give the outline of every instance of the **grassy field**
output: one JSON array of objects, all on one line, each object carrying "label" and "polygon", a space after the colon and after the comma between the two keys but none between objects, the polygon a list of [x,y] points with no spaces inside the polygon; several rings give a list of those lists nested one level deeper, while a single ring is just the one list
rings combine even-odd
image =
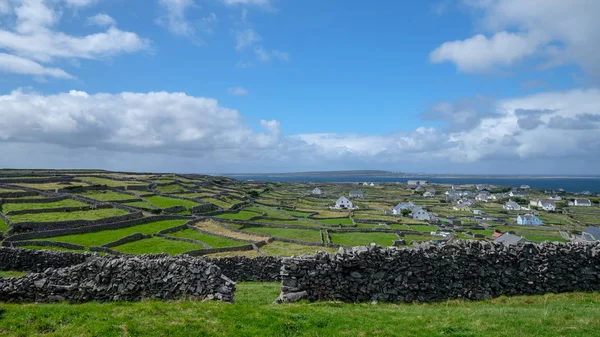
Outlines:
[{"label": "grassy field", "polygon": [[199,232],[192,229],[188,229],[176,232],[167,234],[169,236],[179,238],[184,238],[197,240],[205,243],[215,248],[226,247],[239,246],[248,244],[246,242],[238,241],[213,235],[204,234]]},{"label": "grassy field", "polygon": [[310,215],[312,213],[299,211],[293,210],[281,209],[279,210],[287,214],[297,217],[306,217]]},{"label": "grassy field", "polygon": [[394,240],[398,239],[396,235],[392,233],[361,233],[357,232],[343,233],[334,233],[330,232],[330,235],[332,243],[347,246],[354,246],[367,245],[373,243],[375,243],[381,246],[391,246]]},{"label": "grassy field", "polygon": [[600,293],[551,294],[540,296],[503,297],[477,302],[469,302],[456,300],[431,304],[347,304],[332,302],[274,305],[270,303],[279,295],[279,283],[238,283],[234,304],[210,302],[173,301],[169,302],[147,301],[136,303],[91,303],[76,305],[60,304],[2,304],[3,317],[0,321],[0,334],[11,336],[167,336],[175,337],[204,336],[410,336],[418,337],[441,336],[485,336],[489,337],[512,336],[563,336],[582,337],[597,336],[600,329]]},{"label": "grassy field", "polygon": [[99,246],[119,239],[135,233],[150,234],[154,234],[161,230],[181,225],[187,222],[187,220],[168,220],[162,221],[152,222],[135,226],[112,230],[107,230],[90,233],[60,236],[44,239],[45,240],[70,243],[82,245],[86,247],[93,246]]},{"label": "grassy field", "polygon": [[110,190],[106,190],[104,191],[88,191],[77,193],[81,195],[93,199],[102,201],[117,200],[126,200],[133,199],[137,198],[133,195],[115,192]]},{"label": "grassy field", "polygon": [[154,189],[156,190],[163,193],[171,193],[186,192],[187,190],[182,186],[174,184],[175,185],[158,186]]},{"label": "grassy field", "polygon": [[9,229],[8,225],[6,224],[2,218],[0,218],[0,232],[3,232]]},{"label": "grassy field", "polygon": [[344,226],[345,225],[353,225],[353,223],[351,219],[347,218],[338,218],[334,219],[318,219],[317,221],[323,224],[330,225],[340,225]]},{"label": "grassy field", "polygon": [[95,185],[105,185],[111,187],[125,186],[136,185],[147,185],[147,184],[143,182],[129,181],[122,181],[105,178],[93,177],[82,177],[81,180],[88,182]]},{"label": "grassy field", "polygon": [[227,213],[215,216],[214,215],[215,218],[224,219],[243,220],[247,220],[251,218],[256,217],[261,215],[262,214],[258,213],[247,211],[241,211],[237,213]]},{"label": "grassy field", "polygon": [[21,246],[20,248],[30,249],[41,250],[49,250],[58,251],[77,252],[85,252],[82,250],[77,250],[60,247],[48,246]]},{"label": "grassy field", "polygon": [[307,246],[298,244],[282,242],[278,241],[274,241],[264,246],[259,248],[265,255],[270,256],[290,256],[306,254],[313,254],[318,251],[327,251],[331,253],[337,252],[338,248]]},{"label": "grassy field", "polygon": [[166,253],[172,255],[180,254],[192,250],[202,249],[205,247],[187,242],[177,241],[165,239],[158,237],[152,237],[154,238],[145,239],[129,243],[115,247],[113,249],[120,252],[130,254],[151,254]]},{"label": "grassy field", "polygon": [[291,239],[309,242],[321,242],[320,232],[316,230],[293,229],[281,228],[254,227],[253,227],[251,228],[245,228],[244,231],[252,233],[256,233],[289,239]]},{"label": "grassy field", "polygon": [[79,220],[96,220],[109,217],[127,214],[124,210],[112,208],[102,209],[84,211],[64,212],[55,212],[35,214],[12,215],[7,217],[14,223],[25,222],[49,222],[56,221]]},{"label": "grassy field", "polygon": [[222,208],[224,209],[228,209],[232,207],[235,204],[239,202],[240,201],[235,202],[223,201],[218,199],[212,198],[203,198],[202,200]]},{"label": "grassy field", "polygon": [[198,205],[198,203],[192,201],[160,196],[152,196],[150,197],[146,197],[145,199],[160,208],[167,208],[175,206],[183,206],[187,208],[191,208]]},{"label": "grassy field", "polygon": [[123,203],[123,205],[133,207],[149,210],[158,209],[155,207],[153,207],[147,203],[143,201],[138,201],[140,202],[135,202]]},{"label": "grassy field", "polygon": [[316,222],[312,222],[308,220],[300,219],[296,220],[292,219],[277,219],[279,220],[271,219],[259,219],[251,221],[254,223],[274,224],[277,225],[295,225],[299,226],[316,227],[323,227]]},{"label": "grassy field", "polygon": [[71,182],[67,184],[61,183],[45,183],[41,184],[29,183],[19,183],[14,185],[32,188],[40,190],[50,190],[63,189],[67,187],[74,186],[86,186],[88,185],[82,182]]},{"label": "grassy field", "polygon": [[12,211],[17,211],[33,209],[43,209],[65,207],[78,207],[89,206],[88,204],[71,199],[66,199],[58,201],[47,203],[6,203],[1,205],[0,207],[4,213]]},{"label": "grassy field", "polygon": [[235,239],[247,240],[254,241],[261,241],[265,239],[265,237],[256,235],[246,232],[239,232],[233,231],[218,225],[213,221],[210,220],[206,221],[197,222],[196,227],[212,233],[223,235]]},{"label": "grassy field", "polygon": [[12,271],[0,271],[0,278],[4,278],[19,277],[23,276],[27,274],[26,272]]}]

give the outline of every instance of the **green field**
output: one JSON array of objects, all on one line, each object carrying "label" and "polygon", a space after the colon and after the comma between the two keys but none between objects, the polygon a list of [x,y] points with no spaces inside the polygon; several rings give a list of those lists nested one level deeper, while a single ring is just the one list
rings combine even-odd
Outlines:
[{"label": "green field", "polygon": [[129,181],[120,181],[106,178],[92,177],[81,177],[80,179],[88,182],[95,185],[105,185],[111,187],[125,186],[136,185],[146,185],[148,184],[143,182]]},{"label": "green field", "polygon": [[129,235],[136,233],[149,234],[153,234],[165,229],[181,225],[187,222],[187,220],[166,220],[164,221],[160,221],[147,223],[125,228],[110,230],[106,230],[90,233],[60,236],[44,239],[45,240],[64,242],[82,245],[86,247],[93,246],[100,246],[110,242],[112,242]]},{"label": "green field", "polygon": [[361,233],[357,232],[339,233],[334,233],[330,232],[329,231],[332,243],[347,246],[357,246],[368,245],[372,243],[382,246],[391,246],[393,243],[393,241],[398,239],[396,235],[392,233]]},{"label": "green field", "polygon": [[135,199],[136,197],[133,195],[115,192],[110,190],[106,190],[102,191],[88,191],[77,193],[81,195],[93,199],[102,201],[123,200]]},{"label": "green field", "polygon": [[152,237],[154,238],[145,239],[129,243],[112,248],[112,249],[123,253],[132,254],[153,254],[166,253],[172,255],[179,254],[193,250],[202,249],[205,247],[187,242],[177,241],[165,239],[158,237]]},{"label": "green field", "polygon": [[35,214],[12,215],[7,217],[14,223],[25,222],[51,222],[56,221],[79,220],[97,220],[99,219],[127,214],[127,212],[123,210],[114,208],[109,208],[103,209],[82,211],[66,212],[55,212]]},{"label": "green field", "polygon": [[280,209],[280,211],[296,217],[306,217],[310,215],[312,214],[308,212],[296,211],[297,210]]},{"label": "green field", "polygon": [[342,218],[336,219],[338,218],[334,219],[315,219],[319,222],[323,224],[330,225],[343,225],[341,226],[353,225],[353,223],[351,219],[349,218]]},{"label": "green field", "polygon": [[239,246],[243,245],[247,245],[249,243],[234,240],[213,235],[205,234],[192,229],[188,229],[179,231],[172,233],[166,234],[169,236],[179,238],[184,238],[197,240],[205,243],[209,245],[214,248],[227,247]]},{"label": "green field", "polygon": [[187,191],[186,188],[176,184],[172,184],[174,185],[158,186],[154,189],[156,190],[163,193],[172,193],[185,192]]},{"label": "green field", "polygon": [[215,218],[222,219],[243,220],[248,220],[251,218],[256,217],[261,215],[261,214],[253,212],[247,211],[241,211],[237,213],[227,213],[214,216]]},{"label": "green field", "polygon": [[318,251],[326,251],[332,253],[337,252],[338,248],[308,246],[292,243],[283,242],[279,241],[274,241],[258,249],[268,256],[292,256],[306,254],[313,254]]},{"label": "green field", "polygon": [[20,248],[30,249],[41,250],[49,250],[58,251],[77,252],[83,252],[83,250],[77,250],[60,247],[48,246],[21,246]]},{"label": "green field", "polygon": [[242,229],[247,232],[262,234],[289,239],[291,239],[309,242],[321,242],[320,232],[316,230],[292,229],[282,228],[255,227]]},{"label": "green field", "polygon": [[409,225],[409,227],[411,230],[429,233],[437,230],[437,228],[436,226],[426,225],[416,225],[412,224],[414,225]]},{"label": "green field", "polygon": [[138,201],[140,202],[135,202],[123,203],[123,205],[133,207],[140,208],[146,210],[151,210],[158,209],[158,208],[154,206],[154,207],[143,201]]},{"label": "green field", "polygon": [[17,211],[35,209],[44,209],[64,207],[78,207],[89,206],[88,204],[71,199],[66,199],[58,201],[47,203],[6,203],[1,205],[2,212],[6,213],[12,211]]},{"label": "green field", "polygon": [[298,226],[317,227],[322,227],[319,223],[301,219],[296,220],[290,219],[259,219],[251,221],[254,223],[272,224],[277,225],[294,225]]},{"label": "green field", "polygon": [[0,232],[3,232],[9,229],[9,228],[2,218],[0,218]]},{"label": "green field", "polygon": [[419,337],[442,336],[502,337],[507,336],[558,336],[581,337],[597,336],[600,329],[600,293],[551,294],[539,296],[504,297],[475,302],[457,300],[428,304],[349,304],[334,302],[309,303],[303,302],[281,305],[270,304],[279,294],[280,283],[251,283],[239,282],[236,286],[235,304],[211,302],[173,301],[166,302],[148,301],[136,303],[36,304],[2,304],[3,317],[0,321],[0,333],[10,336],[157,336],[183,337],[196,336],[317,336],[321,337],[338,336],[408,336]]},{"label": "green field", "polygon": [[4,278],[19,277],[23,276],[27,274],[26,272],[12,271],[0,271],[0,278]]},{"label": "green field", "polygon": [[146,197],[145,199],[160,208],[167,208],[177,206],[183,206],[187,208],[191,208],[195,206],[200,205],[196,202],[180,199],[161,196],[152,196],[150,197]]}]

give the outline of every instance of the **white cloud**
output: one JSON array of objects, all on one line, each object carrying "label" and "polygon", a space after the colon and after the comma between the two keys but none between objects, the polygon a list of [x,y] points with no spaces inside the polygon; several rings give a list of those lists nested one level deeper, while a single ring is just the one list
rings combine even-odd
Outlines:
[{"label": "white cloud", "polygon": [[245,88],[239,87],[231,87],[227,89],[227,91],[228,93],[236,96],[244,96],[248,94],[248,92]]},{"label": "white cloud", "polygon": [[430,57],[433,62],[451,61],[462,71],[486,71],[513,65],[518,62],[529,60],[541,61],[543,66],[554,66],[573,62],[589,74],[600,76],[600,64],[596,61],[600,39],[600,22],[595,14],[600,12],[600,2],[585,0],[488,0],[484,1],[462,0],[466,5],[474,9],[478,19],[478,29],[490,37],[479,34],[467,39],[445,43],[432,52]]},{"label": "white cloud", "polygon": [[33,61],[16,56],[4,53],[0,53],[0,72],[22,74],[40,76],[48,76],[58,78],[72,79],[74,77],[62,70],[63,69],[49,67],[45,67]]},{"label": "white cloud", "polygon": [[116,24],[116,20],[110,16],[105,13],[99,13],[94,16],[88,18],[87,20],[88,24],[92,25],[101,26],[115,26]]},{"label": "white cloud", "polygon": [[510,66],[535,53],[539,42],[534,39],[522,35],[503,32],[495,34],[489,39],[480,34],[466,40],[458,41],[446,42],[436,49],[430,55],[430,60],[435,63],[439,63],[447,61],[454,62],[459,70],[465,72],[476,72],[485,71],[498,66]]},{"label": "white cloud", "polygon": [[235,33],[236,45],[236,50],[240,51],[252,46],[263,39],[261,37],[255,30],[248,28],[243,30],[238,31]]},{"label": "white cloud", "polygon": [[165,27],[174,34],[183,36],[187,36],[195,34],[195,27],[187,20],[185,16],[188,9],[195,5],[193,0],[159,0],[159,4],[166,11],[166,15],[159,18],[157,22],[161,25]]},{"label": "white cloud", "polygon": [[260,47],[256,47],[254,50],[255,55],[258,60],[262,62],[267,62],[274,58],[284,61],[289,61],[289,55],[287,52],[283,52],[275,50],[271,51],[270,52],[266,50],[261,46]]}]

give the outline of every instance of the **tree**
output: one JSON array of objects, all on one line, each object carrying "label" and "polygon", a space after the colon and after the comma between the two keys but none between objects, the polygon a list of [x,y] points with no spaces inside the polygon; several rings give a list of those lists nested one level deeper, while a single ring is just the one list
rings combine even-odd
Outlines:
[{"label": "tree", "polygon": [[401,212],[402,216],[409,216],[407,215],[411,214],[411,210],[409,209],[402,209]]}]

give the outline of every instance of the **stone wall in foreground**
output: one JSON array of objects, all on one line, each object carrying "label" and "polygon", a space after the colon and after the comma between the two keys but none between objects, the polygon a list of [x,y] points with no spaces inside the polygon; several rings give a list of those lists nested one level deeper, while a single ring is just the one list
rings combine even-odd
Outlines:
[{"label": "stone wall in foreground", "polygon": [[223,273],[228,277],[235,281],[255,281],[268,282],[280,280],[281,261],[282,257],[266,256],[251,258],[243,256],[231,256],[233,257],[219,258],[207,258],[206,260],[220,267]]},{"label": "stone wall in foreground", "polygon": [[33,272],[40,272],[50,268],[62,268],[82,263],[92,256],[91,254],[84,254],[67,252],[53,251],[0,247],[0,270],[7,270]]},{"label": "stone wall in foreground", "polygon": [[31,302],[42,303],[67,301],[73,303],[79,303],[93,301],[138,301],[145,298],[151,299],[172,300],[183,298],[198,300],[214,299],[227,302],[234,302],[235,283],[223,275],[219,267],[204,260],[189,257],[143,256],[94,257],[83,263],[60,269],[50,268],[40,273],[31,273],[19,278],[0,279],[0,301],[9,302]]},{"label": "stone wall in foreground", "polygon": [[579,291],[600,291],[600,243],[554,243],[526,244],[506,247],[501,244],[473,241],[459,241],[438,246],[424,245],[414,248],[384,248],[373,246],[355,247],[351,249],[341,248],[336,255],[322,252],[316,254],[282,259],[281,275],[282,279],[282,299],[291,298],[298,294],[312,301],[321,300],[337,300],[351,302],[376,300],[394,302],[429,302],[456,299],[478,300],[503,295],[522,295]]}]

